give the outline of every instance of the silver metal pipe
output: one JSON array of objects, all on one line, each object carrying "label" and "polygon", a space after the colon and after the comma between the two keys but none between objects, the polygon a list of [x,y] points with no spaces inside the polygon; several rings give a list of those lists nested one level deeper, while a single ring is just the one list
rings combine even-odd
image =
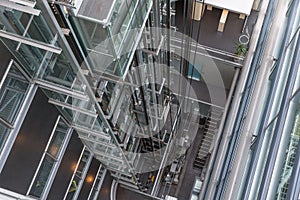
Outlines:
[{"label": "silver metal pipe", "polygon": [[[225,155],[223,154],[218,156],[218,152],[226,152],[227,145],[229,142],[229,140],[223,141],[221,144],[220,148],[217,148],[216,144],[218,144],[222,138],[226,138],[225,139],[229,137],[228,135],[225,136],[221,135],[222,132],[225,126],[226,118],[227,118],[229,114],[229,110],[230,106],[236,86],[238,78],[240,73],[240,69],[238,68],[237,67],[234,76],[228,96],[227,102],[226,102],[224,110],[218,131],[217,136],[214,147],[208,167],[207,166],[206,176],[204,180],[202,188],[204,188],[204,190],[202,189],[200,193],[199,198],[201,200],[205,198],[209,199],[209,198],[213,198],[209,195],[212,193],[208,193],[208,197],[204,196],[206,191],[205,191],[208,186],[209,182],[214,182],[212,183],[217,184],[215,178],[216,180],[217,175],[213,176],[212,174],[212,178],[214,180],[209,180],[209,176],[212,171],[218,171],[214,173],[220,172],[219,171],[221,170],[219,164],[217,167],[213,165],[213,160],[218,158],[220,156],[224,157]],[[209,186],[211,187],[215,187],[215,185],[213,186]]]}]

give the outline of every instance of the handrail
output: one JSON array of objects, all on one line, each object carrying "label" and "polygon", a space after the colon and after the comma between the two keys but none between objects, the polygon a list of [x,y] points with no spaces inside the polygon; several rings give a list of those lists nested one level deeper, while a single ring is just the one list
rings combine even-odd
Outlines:
[{"label": "handrail", "polygon": [[[228,52],[228,51],[221,50],[216,48],[211,47],[196,43],[194,40],[192,43],[191,41],[191,46],[197,46],[197,48],[201,49],[215,53],[216,53],[230,57],[242,60],[245,58],[243,57],[237,56],[236,54]],[[174,37],[171,37],[171,41],[172,40],[176,42],[180,42],[181,43],[182,41]]]},{"label": "handrail", "polygon": [[2,188],[0,188],[0,199],[3,199],[4,196],[6,200],[36,200],[36,199],[22,195],[12,191]]},{"label": "handrail", "polygon": [[113,180],[111,185],[110,198],[112,200],[116,200],[116,191],[118,184],[118,182],[114,180]]}]

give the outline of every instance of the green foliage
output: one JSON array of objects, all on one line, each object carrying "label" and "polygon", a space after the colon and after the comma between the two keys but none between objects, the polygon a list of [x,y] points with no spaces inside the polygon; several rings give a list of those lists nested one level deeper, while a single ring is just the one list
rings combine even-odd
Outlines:
[{"label": "green foliage", "polygon": [[236,54],[239,56],[244,56],[246,54],[247,50],[246,46],[244,44],[238,43],[236,45]]}]

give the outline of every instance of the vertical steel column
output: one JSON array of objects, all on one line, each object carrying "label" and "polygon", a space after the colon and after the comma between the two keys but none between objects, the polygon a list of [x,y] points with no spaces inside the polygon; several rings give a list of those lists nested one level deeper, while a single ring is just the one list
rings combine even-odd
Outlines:
[{"label": "vertical steel column", "polygon": [[286,197],[286,199],[291,200],[297,200],[299,196],[300,189],[299,184],[300,186],[300,141],[299,139],[298,146],[296,157],[295,159],[293,168],[292,173],[290,179],[289,185]]},{"label": "vertical steel column", "polygon": [[209,178],[209,182],[207,191],[203,191],[205,195],[203,199],[222,199],[225,189],[226,191],[228,178],[236,155],[240,137],[242,133],[242,129],[244,124],[244,119],[248,112],[249,102],[251,98],[259,69],[261,62],[263,56],[265,51],[266,43],[268,36],[268,30],[271,24],[271,20],[273,16],[274,11],[273,4],[275,0],[271,0],[268,7],[260,35],[258,41],[256,48],[256,53],[253,58],[250,69],[248,73],[243,92],[238,109],[236,112],[237,113],[234,119],[230,119],[234,121],[227,133],[230,137],[230,141],[226,151],[222,152],[227,156],[221,161],[214,161],[219,163],[218,164],[217,168]]},{"label": "vertical steel column", "polygon": [[[290,99],[289,99],[292,95],[294,84],[295,83],[300,62],[300,41],[298,37],[296,48],[296,52],[293,57],[293,59],[287,80],[288,86],[284,89],[283,100],[281,103],[277,121],[274,132],[274,136],[273,136],[270,148],[270,153],[268,156],[266,167],[264,171],[262,184],[260,186],[258,198],[262,199],[266,199],[271,179],[277,154],[278,152],[283,130],[285,124],[285,120],[290,105],[289,104]],[[284,40],[282,52],[279,59],[278,68],[280,68],[283,64],[285,59],[284,55],[287,47],[290,41],[292,28],[294,23],[293,22],[298,10],[299,1],[293,1],[291,7],[292,9],[288,21],[288,26],[286,30]]]}]

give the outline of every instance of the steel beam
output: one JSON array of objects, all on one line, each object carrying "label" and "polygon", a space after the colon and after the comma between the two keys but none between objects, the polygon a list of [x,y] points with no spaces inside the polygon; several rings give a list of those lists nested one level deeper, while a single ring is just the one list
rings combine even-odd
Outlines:
[{"label": "steel beam", "polygon": [[[62,49],[53,45],[42,42],[29,38],[24,37],[17,34],[11,33],[6,31],[0,30],[0,37],[1,37],[12,40],[18,42],[35,47],[41,49],[46,50],[44,51],[49,51],[54,53],[59,54],[62,52]],[[1,6],[1,2],[0,0],[0,4]]]},{"label": "steel beam", "polygon": [[[38,16],[39,15],[41,11],[33,8],[34,7],[30,7],[34,5],[34,4],[29,3],[29,1],[17,0],[13,0],[14,2],[10,1],[1,0],[0,2],[0,6],[6,7],[9,8],[30,14]],[[15,2],[16,2],[17,3],[13,3]],[[19,5],[22,4],[24,5]],[[19,3],[21,4],[18,4]]]}]

